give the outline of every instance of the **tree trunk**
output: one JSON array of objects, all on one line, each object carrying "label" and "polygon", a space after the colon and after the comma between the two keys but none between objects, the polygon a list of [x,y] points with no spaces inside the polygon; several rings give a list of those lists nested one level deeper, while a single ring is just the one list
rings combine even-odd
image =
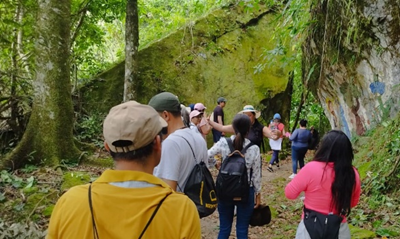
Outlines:
[{"label": "tree trunk", "polygon": [[306,92],[303,91],[301,96],[301,100],[298,107],[295,118],[294,124],[291,132],[294,132],[295,128],[296,129],[298,121],[299,121],[300,114],[303,106],[305,102],[308,97],[309,93],[309,90],[305,89],[307,90],[305,90]]},{"label": "tree trunk", "polygon": [[48,165],[58,165],[61,159],[73,161],[79,159],[79,151],[74,144],[73,139],[73,109],[71,96],[70,73],[69,63],[70,15],[71,0],[38,0],[38,6],[39,4],[36,27],[35,52],[35,60],[36,74],[34,82],[34,98],[32,111],[27,128],[21,141],[17,147],[2,164],[2,167],[6,167],[15,169],[21,167],[26,164],[40,163]]},{"label": "tree trunk", "polygon": [[[11,82],[10,97],[9,101],[10,103],[10,118],[7,122],[11,129],[19,135],[22,135],[21,131],[18,126],[17,120],[18,112],[17,87],[17,75],[19,72],[17,59],[18,51],[18,38],[20,30],[14,27],[13,31],[13,35],[11,47],[11,73],[10,78]],[[20,23],[20,19],[22,16],[22,7],[19,3],[15,10],[14,21]]]},{"label": "tree trunk", "polygon": [[135,81],[137,80],[138,68],[138,59],[137,61],[139,42],[139,24],[138,15],[137,0],[127,0],[126,15],[126,19],[125,42],[126,42],[125,49],[125,68],[124,91],[124,96],[123,101],[127,101],[129,100],[136,99],[136,86]]}]

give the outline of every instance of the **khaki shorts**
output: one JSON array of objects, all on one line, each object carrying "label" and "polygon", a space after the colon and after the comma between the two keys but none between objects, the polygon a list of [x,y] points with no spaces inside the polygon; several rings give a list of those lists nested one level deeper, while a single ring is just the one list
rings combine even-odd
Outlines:
[{"label": "khaki shorts", "polygon": [[[302,219],[298,226],[295,239],[311,239],[311,238],[308,233],[304,224],[303,220]],[[351,239],[350,231],[349,227],[347,223],[341,223],[341,224],[339,232],[339,239]]]}]

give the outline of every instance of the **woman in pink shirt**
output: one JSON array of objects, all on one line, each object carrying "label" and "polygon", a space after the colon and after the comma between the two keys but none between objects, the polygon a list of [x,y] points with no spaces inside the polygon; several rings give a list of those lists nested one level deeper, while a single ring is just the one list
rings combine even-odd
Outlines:
[{"label": "woman in pink shirt", "polygon": [[[332,130],[325,135],[321,142],[320,147],[316,153],[314,159],[303,167],[294,179],[285,187],[285,194],[288,199],[296,199],[304,190],[305,194],[304,204],[305,208],[313,210],[326,215],[330,213],[337,215],[341,215],[343,218],[339,231],[339,239],[351,238],[348,224],[346,218],[350,214],[351,208],[356,206],[359,201],[361,190],[360,178],[356,169],[351,165],[354,157],[352,145],[349,139],[342,131],[336,130]],[[306,239],[311,238],[304,224],[304,213],[303,211],[302,219],[297,229],[296,238]]]}]

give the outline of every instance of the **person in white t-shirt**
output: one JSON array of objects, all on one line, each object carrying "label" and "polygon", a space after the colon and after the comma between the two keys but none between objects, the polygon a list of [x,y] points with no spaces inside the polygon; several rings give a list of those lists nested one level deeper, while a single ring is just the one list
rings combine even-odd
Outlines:
[{"label": "person in white t-shirt", "polygon": [[[153,107],[168,124],[167,130],[168,130],[167,136],[162,145],[162,149],[161,160],[158,166],[154,170],[153,174],[162,179],[173,189],[179,192],[183,192],[187,179],[196,163],[204,162],[208,165],[207,148],[206,142],[200,134],[184,126],[181,116],[181,106],[178,97],[168,92],[164,92],[154,96],[149,102],[149,105]],[[197,161],[194,160],[193,153]]]}]

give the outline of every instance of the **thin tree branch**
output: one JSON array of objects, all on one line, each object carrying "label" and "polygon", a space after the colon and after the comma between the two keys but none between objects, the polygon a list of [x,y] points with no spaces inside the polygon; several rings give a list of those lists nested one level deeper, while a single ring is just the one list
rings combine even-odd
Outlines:
[{"label": "thin tree branch", "polygon": [[87,8],[85,7],[84,11],[81,12],[80,17],[78,21],[78,23],[74,30],[74,31],[71,37],[70,44],[70,48],[72,47],[73,43],[74,43],[76,38],[78,35],[80,29],[83,24],[87,11]]}]

